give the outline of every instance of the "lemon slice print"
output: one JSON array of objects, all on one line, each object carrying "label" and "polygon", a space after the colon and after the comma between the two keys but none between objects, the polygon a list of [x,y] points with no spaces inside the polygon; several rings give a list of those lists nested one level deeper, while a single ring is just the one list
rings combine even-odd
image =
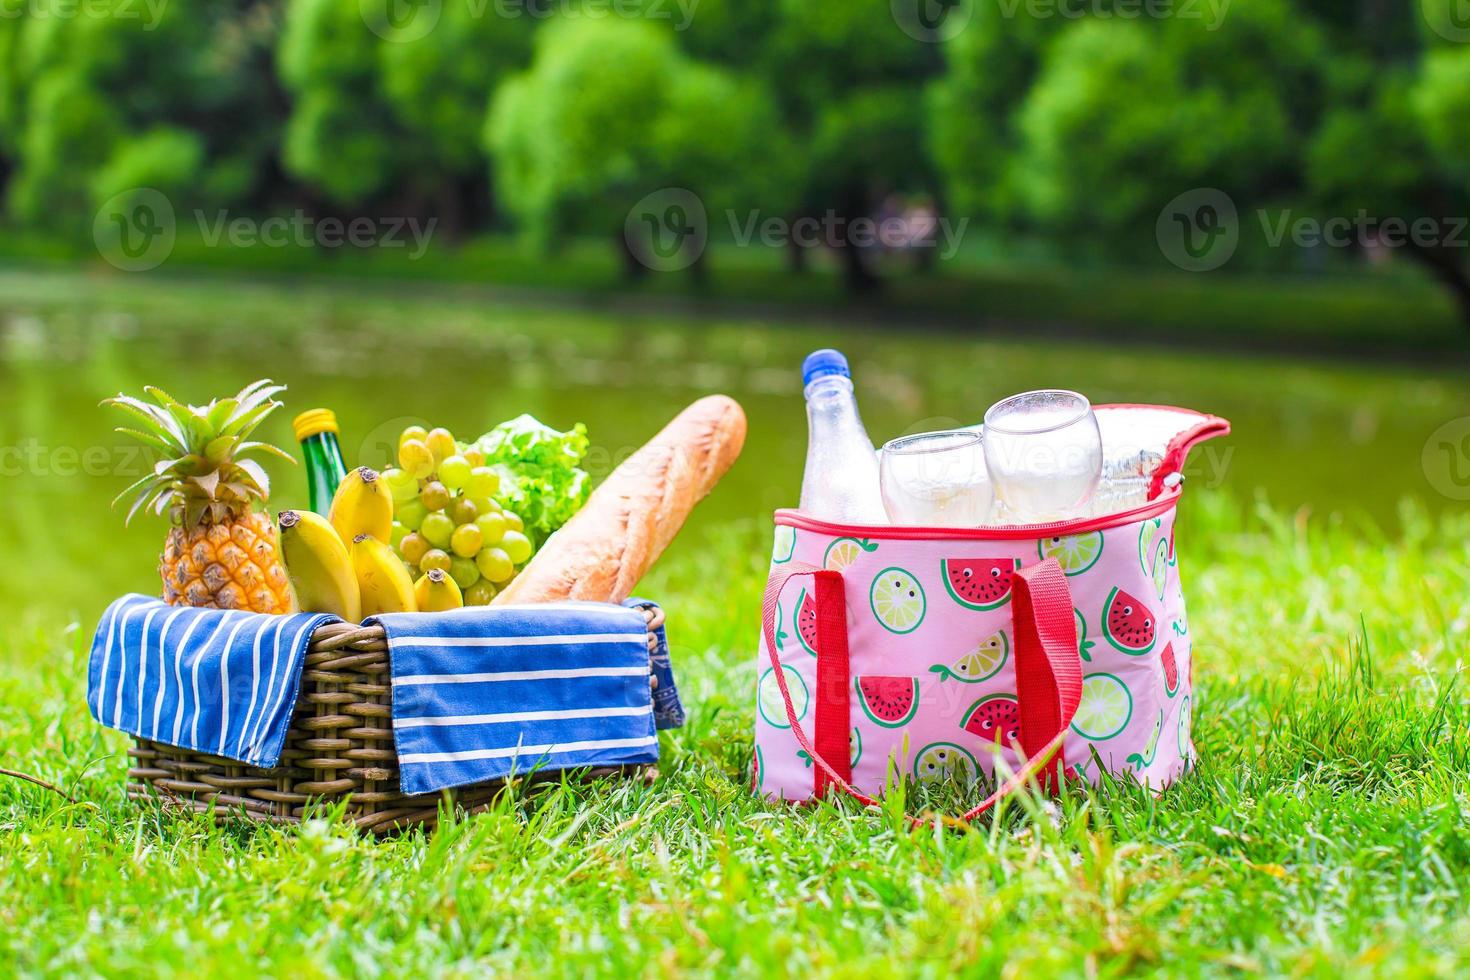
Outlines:
[{"label": "lemon slice print", "polygon": [[[758,709],[765,721],[774,727],[784,729],[790,727],[790,722],[775,674],[775,668],[768,668],[761,678],[758,691]],[[809,704],[808,688],[798,672],[789,666],[783,664],[782,668],[798,723],[805,717]]]},{"label": "lemon slice print", "polygon": [[893,567],[882,570],[874,579],[870,591],[870,606],[877,621],[892,633],[905,634],[917,629],[924,619],[926,608],[926,600],[924,592],[916,577],[904,569]]},{"label": "lemon slice print", "polygon": [[788,525],[778,525],[775,530],[772,558],[772,564],[783,564],[788,562],[793,558],[796,542],[796,530]]},{"label": "lemon slice print", "polygon": [[1107,673],[1093,673],[1083,678],[1081,698],[1071,727],[1080,736],[1095,741],[1111,739],[1123,731],[1131,718],[1132,700],[1127,687],[1116,677]]},{"label": "lemon slice print", "polygon": [[920,750],[914,761],[913,775],[922,782],[933,782],[946,780],[957,777],[968,783],[976,778],[977,766],[974,757],[969,751],[956,744],[948,742],[939,742],[928,745]]},{"label": "lemon slice print", "polygon": [[1151,574],[1156,594],[1160,601],[1164,599],[1166,592],[1168,569],[1169,570],[1167,541],[1162,539],[1157,544],[1154,555]]},{"label": "lemon slice print", "polygon": [[1009,642],[1004,631],[997,631],[975,648],[963,656],[952,665],[938,664],[930,666],[930,671],[939,674],[941,680],[955,679],[967,683],[979,683],[995,675],[1005,663],[1009,649]]},{"label": "lemon slice print", "polygon": [[1155,536],[1162,526],[1162,518],[1155,518],[1143,522],[1140,528],[1138,546],[1140,565],[1145,574],[1150,572]]},{"label": "lemon slice print", "polygon": [[824,556],[823,564],[826,569],[843,573],[862,553],[877,550],[877,544],[852,538],[839,538],[830,544]]},{"label": "lemon slice print", "polygon": [[1037,544],[1040,559],[1055,558],[1067,576],[1075,576],[1090,569],[1100,558],[1103,548],[1103,534],[1098,531],[1078,535],[1044,538]]}]

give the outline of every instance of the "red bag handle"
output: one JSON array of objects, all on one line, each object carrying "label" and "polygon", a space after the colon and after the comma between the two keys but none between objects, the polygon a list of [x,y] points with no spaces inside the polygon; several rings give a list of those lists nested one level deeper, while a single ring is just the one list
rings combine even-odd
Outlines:
[{"label": "red bag handle", "polygon": [[[1059,786],[1060,750],[1081,698],[1081,668],[1072,602],[1065,576],[1055,559],[1047,559],[1038,564],[1017,570],[1013,580],[1012,607],[1022,751],[1028,761],[988,798],[958,818],[961,823],[975,819],[1037,775],[1048,789]],[[776,606],[783,588],[794,576],[809,575],[814,578],[817,616],[818,683],[840,684],[846,694],[850,668],[847,638],[844,579],[839,572],[793,561],[771,574],[763,599],[763,632],[768,655],[796,741],[814,762],[818,796],[832,785],[866,806],[877,806],[880,802],[851,786],[847,746],[849,719],[824,716],[823,703],[847,704],[846,698],[817,698],[818,749],[799,725],[775,644]],[[837,768],[827,762],[828,754],[842,761]],[[914,824],[925,821],[909,816]]]}]

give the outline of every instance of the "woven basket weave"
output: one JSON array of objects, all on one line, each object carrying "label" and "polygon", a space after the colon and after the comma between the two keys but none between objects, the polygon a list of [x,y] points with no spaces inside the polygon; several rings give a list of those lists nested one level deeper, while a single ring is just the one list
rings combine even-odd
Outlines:
[{"label": "woven basket weave", "polygon": [[[390,667],[386,637],[382,628],[339,623],[318,627],[307,650],[298,698],[278,766],[267,770],[213,755],[135,737],[127,790],[130,799],[214,813],[217,819],[243,818],[278,823],[298,823],[311,808],[347,800],[345,816],[360,828],[379,833],[436,824],[444,801],[467,813],[486,807],[504,786],[504,780],[476,784],[441,793],[412,796],[400,793],[392,724]],[[587,775],[651,778],[653,770],[646,765],[583,770]],[[656,646],[655,632],[663,624],[663,612],[652,605],[641,608],[649,624],[649,651]],[[560,778],[557,771],[528,778]]]}]

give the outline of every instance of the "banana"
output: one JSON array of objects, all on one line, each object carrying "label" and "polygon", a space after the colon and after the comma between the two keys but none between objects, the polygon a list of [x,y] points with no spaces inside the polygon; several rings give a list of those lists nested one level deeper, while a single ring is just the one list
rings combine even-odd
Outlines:
[{"label": "banana", "polygon": [[361,596],[362,614],[366,617],[384,613],[417,611],[413,582],[406,567],[389,545],[364,532],[354,539],[351,556]]},{"label": "banana", "polygon": [[464,604],[462,593],[457,583],[441,569],[432,569],[422,576],[414,586],[415,598],[419,612],[439,612],[462,608]]},{"label": "banana", "polygon": [[360,590],[348,550],[329,521],[316,513],[288,510],[280,513],[278,520],[283,558],[299,605],[303,611],[332,613],[349,622],[356,623],[362,619]]},{"label": "banana", "polygon": [[389,542],[393,517],[393,502],[388,488],[377,472],[368,467],[360,467],[347,474],[337,489],[330,507],[328,517],[345,546],[350,547],[358,535],[367,534],[384,543]]}]

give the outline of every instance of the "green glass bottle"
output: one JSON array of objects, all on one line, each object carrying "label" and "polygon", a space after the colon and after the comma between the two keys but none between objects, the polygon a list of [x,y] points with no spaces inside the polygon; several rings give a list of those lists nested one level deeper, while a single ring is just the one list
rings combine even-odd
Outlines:
[{"label": "green glass bottle", "polygon": [[339,483],[345,478],[346,472],[338,440],[338,427],[335,414],[329,409],[313,409],[298,415],[293,422],[295,436],[301,444],[306,467],[310,509],[319,514],[326,516]]}]

